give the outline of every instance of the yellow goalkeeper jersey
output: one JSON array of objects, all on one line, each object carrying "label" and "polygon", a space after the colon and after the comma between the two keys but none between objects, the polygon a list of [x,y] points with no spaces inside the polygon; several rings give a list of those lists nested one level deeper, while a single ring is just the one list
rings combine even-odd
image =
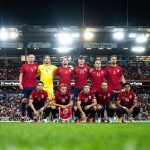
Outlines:
[{"label": "yellow goalkeeper jersey", "polygon": [[53,77],[55,72],[57,68],[57,67],[53,65],[49,65],[47,66],[43,64],[41,65],[39,65],[37,74],[40,76],[40,82],[41,80],[44,84],[44,88],[53,88]]}]

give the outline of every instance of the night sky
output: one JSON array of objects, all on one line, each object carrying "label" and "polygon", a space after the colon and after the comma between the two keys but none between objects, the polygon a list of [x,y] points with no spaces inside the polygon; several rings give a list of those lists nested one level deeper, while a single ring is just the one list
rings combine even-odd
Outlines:
[{"label": "night sky", "polygon": [[[69,25],[78,26],[82,26],[83,22],[83,0],[17,0],[0,0],[0,21],[1,25],[17,25],[21,24],[34,25],[41,25],[62,26],[71,26]],[[126,26],[127,22],[127,0],[84,0],[85,15],[84,19],[85,23],[85,26]],[[150,0],[128,0],[129,2],[128,6],[129,12],[128,10],[129,16],[129,26],[150,26]]]}]

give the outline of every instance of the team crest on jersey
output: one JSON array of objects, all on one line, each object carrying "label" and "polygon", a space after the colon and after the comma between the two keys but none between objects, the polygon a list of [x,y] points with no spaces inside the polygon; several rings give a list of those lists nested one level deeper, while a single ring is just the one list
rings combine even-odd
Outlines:
[{"label": "team crest on jersey", "polygon": [[119,68],[118,70],[117,68],[117,72],[120,72]]},{"label": "team crest on jersey", "polygon": [[85,98],[85,102],[89,101],[88,100],[88,98]]},{"label": "team crest on jersey", "polygon": [[62,102],[65,102],[65,98],[64,99],[63,97]]},{"label": "team crest on jersey", "polygon": [[89,96],[89,99],[91,99],[91,96]]},{"label": "team crest on jersey", "polygon": [[132,95],[130,95],[129,98],[132,99]]}]

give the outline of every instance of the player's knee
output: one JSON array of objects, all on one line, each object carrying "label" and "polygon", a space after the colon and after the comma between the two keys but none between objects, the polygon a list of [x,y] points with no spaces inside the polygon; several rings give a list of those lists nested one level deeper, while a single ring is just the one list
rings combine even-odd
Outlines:
[{"label": "player's knee", "polygon": [[97,110],[97,106],[93,106],[93,110],[96,111]]},{"label": "player's knee", "polygon": [[77,111],[78,107],[77,109],[77,106],[74,106],[74,111]]},{"label": "player's knee", "polygon": [[22,103],[27,103],[28,99],[27,101],[27,98],[23,98],[22,101]]},{"label": "player's knee", "polygon": [[56,109],[56,106],[51,106],[52,109]]},{"label": "player's knee", "polygon": [[112,109],[116,109],[116,105],[114,104],[110,104],[109,108]]},{"label": "player's knee", "polygon": [[98,105],[97,108],[97,110],[102,110],[102,106],[100,105]]}]

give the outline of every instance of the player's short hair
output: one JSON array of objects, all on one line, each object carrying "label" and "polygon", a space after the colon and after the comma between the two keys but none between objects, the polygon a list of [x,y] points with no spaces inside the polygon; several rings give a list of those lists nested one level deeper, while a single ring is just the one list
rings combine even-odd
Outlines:
[{"label": "player's short hair", "polygon": [[41,81],[39,81],[35,84],[37,85],[40,84],[40,83],[44,85],[45,84]]},{"label": "player's short hair", "polygon": [[52,58],[48,55],[44,55],[43,59],[46,59],[44,58],[49,57],[50,59]]},{"label": "player's short hair", "polygon": [[111,55],[110,60],[112,57],[116,57],[117,59],[117,55]]},{"label": "player's short hair", "polygon": [[101,59],[95,59],[94,64],[96,61],[100,61],[101,63]]},{"label": "player's short hair", "polygon": [[62,59],[67,59],[68,61],[68,57],[67,56],[63,56],[61,59],[62,62],[64,60]]},{"label": "player's short hair", "polygon": [[67,88],[67,85],[63,83],[60,85],[60,88],[65,87]]},{"label": "player's short hair", "polygon": [[78,59],[83,60],[84,59],[85,61],[85,57],[80,55],[78,58]]},{"label": "player's short hair", "polygon": [[96,57],[95,61],[96,60],[100,60],[101,62],[101,57]]},{"label": "player's short hair", "polygon": [[29,54],[28,55],[28,56],[32,55],[35,56],[35,55],[31,53]]},{"label": "player's short hair", "polygon": [[124,83],[123,86],[124,88],[127,84],[128,85],[131,87],[131,84],[128,82],[126,83]]},{"label": "player's short hair", "polygon": [[89,83],[87,83],[83,85],[85,86],[83,87],[87,86],[91,87],[91,84]]},{"label": "player's short hair", "polygon": [[107,83],[108,84],[107,80],[105,80],[101,83]]}]

